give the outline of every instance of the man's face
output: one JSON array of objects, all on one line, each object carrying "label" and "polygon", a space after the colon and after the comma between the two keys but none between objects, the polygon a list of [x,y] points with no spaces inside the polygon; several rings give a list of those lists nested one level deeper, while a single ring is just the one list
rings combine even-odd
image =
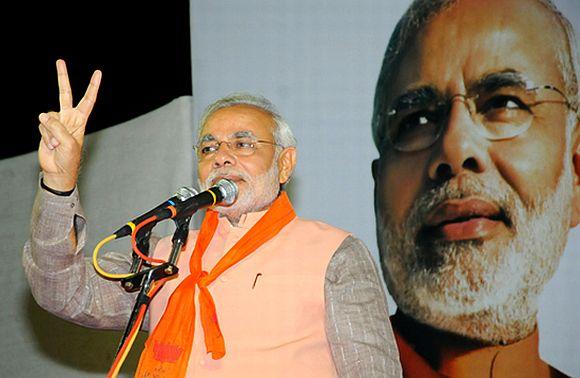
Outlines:
[{"label": "man's face", "polygon": [[[294,153],[286,149],[277,153],[276,150],[281,148],[270,144],[258,143],[255,152],[248,156],[242,156],[236,153],[232,147],[222,143],[216,152],[205,158],[198,158],[198,172],[200,187],[205,189],[215,184],[219,179],[226,178],[235,182],[238,187],[238,198],[234,204],[228,207],[216,207],[217,211],[231,219],[236,220],[245,213],[263,210],[277,197],[280,184],[288,180],[289,174],[287,165],[288,161],[287,153]],[[255,107],[243,105],[237,105],[221,109],[212,114],[206,122],[200,135],[200,141],[206,143],[228,141],[233,144],[239,141],[263,140],[274,143],[274,121],[269,114]]]},{"label": "man's face", "polygon": [[[379,247],[389,289],[400,309],[417,320],[435,327],[489,342],[513,341],[529,334],[535,325],[536,299],[543,285],[553,273],[564,247],[571,219],[572,189],[574,176],[571,151],[578,149],[567,133],[568,108],[559,101],[530,107],[534,122],[526,132],[511,139],[493,141],[481,136],[464,100],[457,96],[449,108],[442,134],[434,144],[418,151],[401,152],[387,146],[373,166]],[[557,51],[563,44],[563,34],[545,10],[534,1],[463,0],[433,18],[406,50],[391,83],[387,102],[393,104],[419,93],[436,93],[448,99],[457,94],[470,94],[477,88],[510,86],[515,81],[524,81],[538,85],[550,84],[561,89],[565,87]],[[503,98],[494,104],[498,109],[522,105]],[[546,99],[564,99],[551,93]]]}]

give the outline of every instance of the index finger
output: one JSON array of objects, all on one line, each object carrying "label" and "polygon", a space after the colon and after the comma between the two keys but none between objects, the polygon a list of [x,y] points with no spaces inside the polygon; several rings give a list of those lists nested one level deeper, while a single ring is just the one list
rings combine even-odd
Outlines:
[{"label": "index finger", "polygon": [[60,110],[70,109],[72,106],[72,91],[70,85],[69,79],[65,62],[62,59],[58,59],[56,63],[58,80],[59,92],[59,96]]}]

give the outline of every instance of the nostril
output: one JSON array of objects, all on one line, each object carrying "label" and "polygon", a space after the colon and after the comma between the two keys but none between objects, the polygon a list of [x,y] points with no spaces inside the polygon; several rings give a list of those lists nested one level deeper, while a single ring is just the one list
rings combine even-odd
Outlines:
[{"label": "nostril", "polygon": [[435,177],[437,181],[442,182],[446,181],[453,177],[453,174],[452,169],[450,165],[445,163],[439,164],[436,170],[436,177]]},{"label": "nostril", "polygon": [[474,157],[470,157],[463,162],[462,167],[469,170],[476,172],[479,171],[479,165],[477,161]]}]

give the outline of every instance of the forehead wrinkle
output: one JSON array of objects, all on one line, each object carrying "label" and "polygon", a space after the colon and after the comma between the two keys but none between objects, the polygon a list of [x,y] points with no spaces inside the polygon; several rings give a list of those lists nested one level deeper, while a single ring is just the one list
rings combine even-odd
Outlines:
[{"label": "forehead wrinkle", "polygon": [[[495,69],[513,66],[519,68],[524,72],[529,68],[531,77],[535,77],[537,81],[557,81],[550,84],[560,85],[560,73],[557,79],[547,75],[552,75],[558,59],[557,52],[565,39],[558,30],[554,30],[553,23],[549,23],[550,15],[541,8],[528,9],[526,18],[514,15],[518,11],[526,10],[527,2],[522,1],[506,2],[505,11],[492,9],[502,2],[490,0],[490,5],[473,1],[457,2],[457,6],[439,13],[418,32],[417,40],[431,37],[427,46],[432,50],[422,50],[428,57],[430,52],[454,42],[455,36],[446,29],[453,27],[463,27],[462,32],[471,38],[458,38],[455,47],[443,63],[444,67],[449,66],[453,58],[457,58],[457,73],[463,68],[464,74],[480,74],[486,71],[485,66]],[[459,6],[463,3],[476,3],[476,9],[471,4],[468,8]],[[524,50],[520,48],[524,43],[531,47]],[[538,24],[537,28],[529,28],[531,23]],[[441,42],[442,37],[446,43]]]}]

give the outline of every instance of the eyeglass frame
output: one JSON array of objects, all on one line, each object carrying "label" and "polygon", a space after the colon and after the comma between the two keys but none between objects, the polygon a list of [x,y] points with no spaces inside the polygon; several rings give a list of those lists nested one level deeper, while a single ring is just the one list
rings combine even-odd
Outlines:
[{"label": "eyeglass frame", "polygon": [[[215,144],[217,145],[217,149],[209,155],[200,155],[200,149],[202,148],[201,143],[193,146],[193,148],[199,160],[204,160],[217,153],[220,149],[222,144],[225,144],[228,148],[236,157],[243,156],[245,157],[254,155],[257,149],[256,146],[249,150],[252,152],[246,155],[236,153],[236,151],[241,151],[238,149],[232,148],[231,144],[237,141],[244,140],[244,138],[234,138],[231,140],[224,140],[220,141],[214,140]],[[264,144],[271,145],[275,147],[280,147],[284,148],[285,147],[273,141],[259,139],[255,139],[246,137],[251,144]]]},{"label": "eyeglass frame", "polygon": [[[529,108],[546,103],[553,103],[564,104],[568,109],[576,114],[576,118],[580,121],[580,117],[578,105],[574,106],[565,93],[554,85],[548,84],[526,88],[525,91],[535,91],[543,89],[552,90],[564,97],[562,101],[553,101],[549,100],[539,101],[533,104],[525,104]],[[393,142],[388,132],[386,132],[380,146],[380,151],[384,150],[387,144],[393,147],[396,151],[403,152],[417,152],[429,148],[439,140],[445,128],[443,119],[441,120],[437,132],[432,141],[428,144],[417,149],[406,149],[398,147]],[[453,101],[459,98],[463,99],[463,102],[466,106],[472,120],[475,122],[473,118],[474,114],[470,100],[479,98],[480,94],[477,93],[472,95],[462,94],[454,94],[447,99],[436,104],[437,109],[442,107],[446,108],[445,113],[445,117],[447,117],[452,107]],[[506,137],[493,138],[482,132],[479,127],[477,129],[480,135],[491,141],[506,140],[515,138],[525,133],[531,126],[532,122],[516,134]],[[386,113],[387,117],[391,117],[396,114],[397,109],[388,109]],[[388,121],[383,127],[388,128]],[[533,114],[532,119],[533,122]]]}]

